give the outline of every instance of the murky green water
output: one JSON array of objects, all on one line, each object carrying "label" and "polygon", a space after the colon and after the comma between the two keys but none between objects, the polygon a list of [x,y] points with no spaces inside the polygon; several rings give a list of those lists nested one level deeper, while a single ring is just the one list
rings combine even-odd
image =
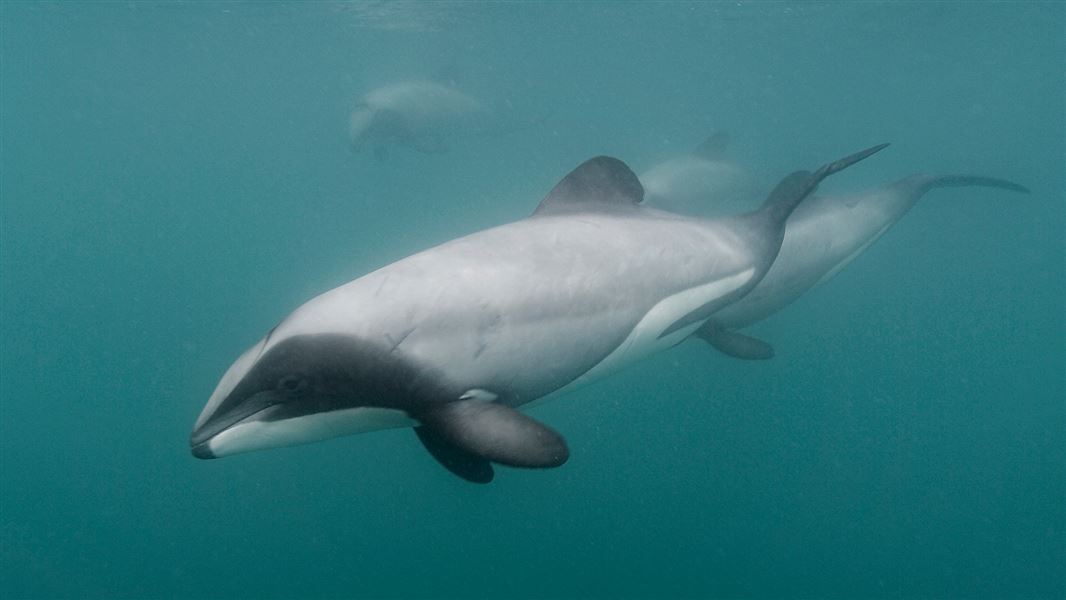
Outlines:
[{"label": "murky green water", "polygon": [[[1060,3],[409,4],[5,3],[0,8],[0,592],[4,598],[617,597],[857,597],[1062,598],[1066,593],[1066,280],[1065,265],[1066,12]],[[988,174],[1023,182],[1034,192],[1026,197],[976,189],[936,190],[841,275],[750,331],[775,344],[775,360],[742,363],[690,341],[610,379],[533,411],[568,438],[572,457],[562,469],[532,472],[502,469],[489,487],[462,483],[435,464],[405,429],[203,462],[188,455],[188,431],[221,374],[234,358],[298,304],[323,291],[434,243],[527,215],[563,173],[597,153],[621,157],[639,172],[723,129],[732,133],[731,153],[770,186],[780,176],[886,140],[892,148],[826,183],[825,191],[866,189],[916,172]],[[487,134],[449,141],[447,153],[391,149],[382,159],[347,149],[347,116],[360,96],[380,84],[411,79],[444,80],[495,106],[505,118]]]}]

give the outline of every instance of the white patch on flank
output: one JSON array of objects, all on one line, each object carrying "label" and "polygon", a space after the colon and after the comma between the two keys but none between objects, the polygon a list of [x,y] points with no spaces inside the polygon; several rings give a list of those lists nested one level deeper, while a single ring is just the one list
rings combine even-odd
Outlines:
[{"label": "white patch on flank", "polygon": [[269,448],[298,445],[330,438],[383,429],[411,426],[416,424],[403,411],[372,407],[359,407],[308,415],[276,421],[253,421],[238,424],[220,433],[210,440],[209,448],[216,457]]},{"label": "white patch on flank", "polygon": [[498,395],[489,391],[481,389],[471,389],[460,396],[459,400],[478,400],[486,402],[490,402],[497,399]]},{"label": "white patch on flank", "polygon": [[696,331],[706,321],[697,321],[660,338],[660,335],[675,322],[705,304],[730,293],[746,284],[754,274],[754,267],[742,272],[674,294],[658,302],[641,320],[622,343],[608,356],[588,371],[550,396],[554,396],[571,391],[622,369],[636,361],[677,344]]}]

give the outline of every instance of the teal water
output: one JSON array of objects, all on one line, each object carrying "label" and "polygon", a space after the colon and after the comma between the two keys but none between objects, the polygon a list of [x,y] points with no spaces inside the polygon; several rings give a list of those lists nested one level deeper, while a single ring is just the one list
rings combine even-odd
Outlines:
[{"label": "teal water", "polygon": [[[1066,180],[1066,10],[1061,3],[389,4],[2,3],[0,18],[0,598],[625,597],[860,597],[1061,598],[1066,596]],[[1033,189],[1029,197],[975,189],[936,190],[841,275],[751,330],[777,347],[774,361],[741,363],[689,341],[630,370],[532,411],[568,437],[571,460],[549,471],[500,470],[494,484],[476,487],[451,476],[429,459],[408,430],[387,431],[205,462],[189,456],[188,431],[226,366],[289,311],[316,294],[432,244],[527,215],[557,179],[586,158],[606,152],[639,170],[691,148],[715,128],[731,131],[735,156],[768,180],[886,140],[894,146],[826,183],[826,190],[863,189],[917,172],[986,174],[1017,180]],[[506,109],[509,127],[431,155],[397,149],[382,160],[346,148],[346,116],[363,92],[390,81],[442,77]]]}]

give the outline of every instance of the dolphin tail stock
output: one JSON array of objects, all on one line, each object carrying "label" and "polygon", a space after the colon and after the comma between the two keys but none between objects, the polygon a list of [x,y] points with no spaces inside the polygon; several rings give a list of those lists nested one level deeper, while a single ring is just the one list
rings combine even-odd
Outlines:
[{"label": "dolphin tail stock", "polygon": [[1018,193],[1029,194],[1030,190],[1023,185],[1007,180],[984,176],[955,174],[938,176],[923,174],[915,174],[898,181],[891,185],[916,200],[932,189],[948,187],[984,187],[1007,190]]},{"label": "dolphin tail stock", "polygon": [[825,178],[849,167],[880,151],[890,144],[884,143],[853,154],[822,166],[813,172],[803,171],[796,171],[783,178],[770,194],[760,209],[755,213],[765,215],[773,225],[782,226],[792,213],[804,199],[810,195]]}]

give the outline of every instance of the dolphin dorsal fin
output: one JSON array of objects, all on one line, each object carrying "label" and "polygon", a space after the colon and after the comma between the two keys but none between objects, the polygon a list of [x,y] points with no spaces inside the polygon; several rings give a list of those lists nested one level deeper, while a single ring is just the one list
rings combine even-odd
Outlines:
[{"label": "dolphin dorsal fin", "polygon": [[568,212],[588,212],[633,207],[639,205],[644,196],[644,190],[638,178],[626,164],[618,159],[606,156],[598,156],[583,163],[563,178],[540,203],[533,215],[554,214]]},{"label": "dolphin dorsal fin", "polygon": [[728,132],[722,131],[715,131],[710,135],[698,146],[693,150],[693,155],[710,160],[723,160],[726,156],[727,151],[730,140],[730,136]]}]

